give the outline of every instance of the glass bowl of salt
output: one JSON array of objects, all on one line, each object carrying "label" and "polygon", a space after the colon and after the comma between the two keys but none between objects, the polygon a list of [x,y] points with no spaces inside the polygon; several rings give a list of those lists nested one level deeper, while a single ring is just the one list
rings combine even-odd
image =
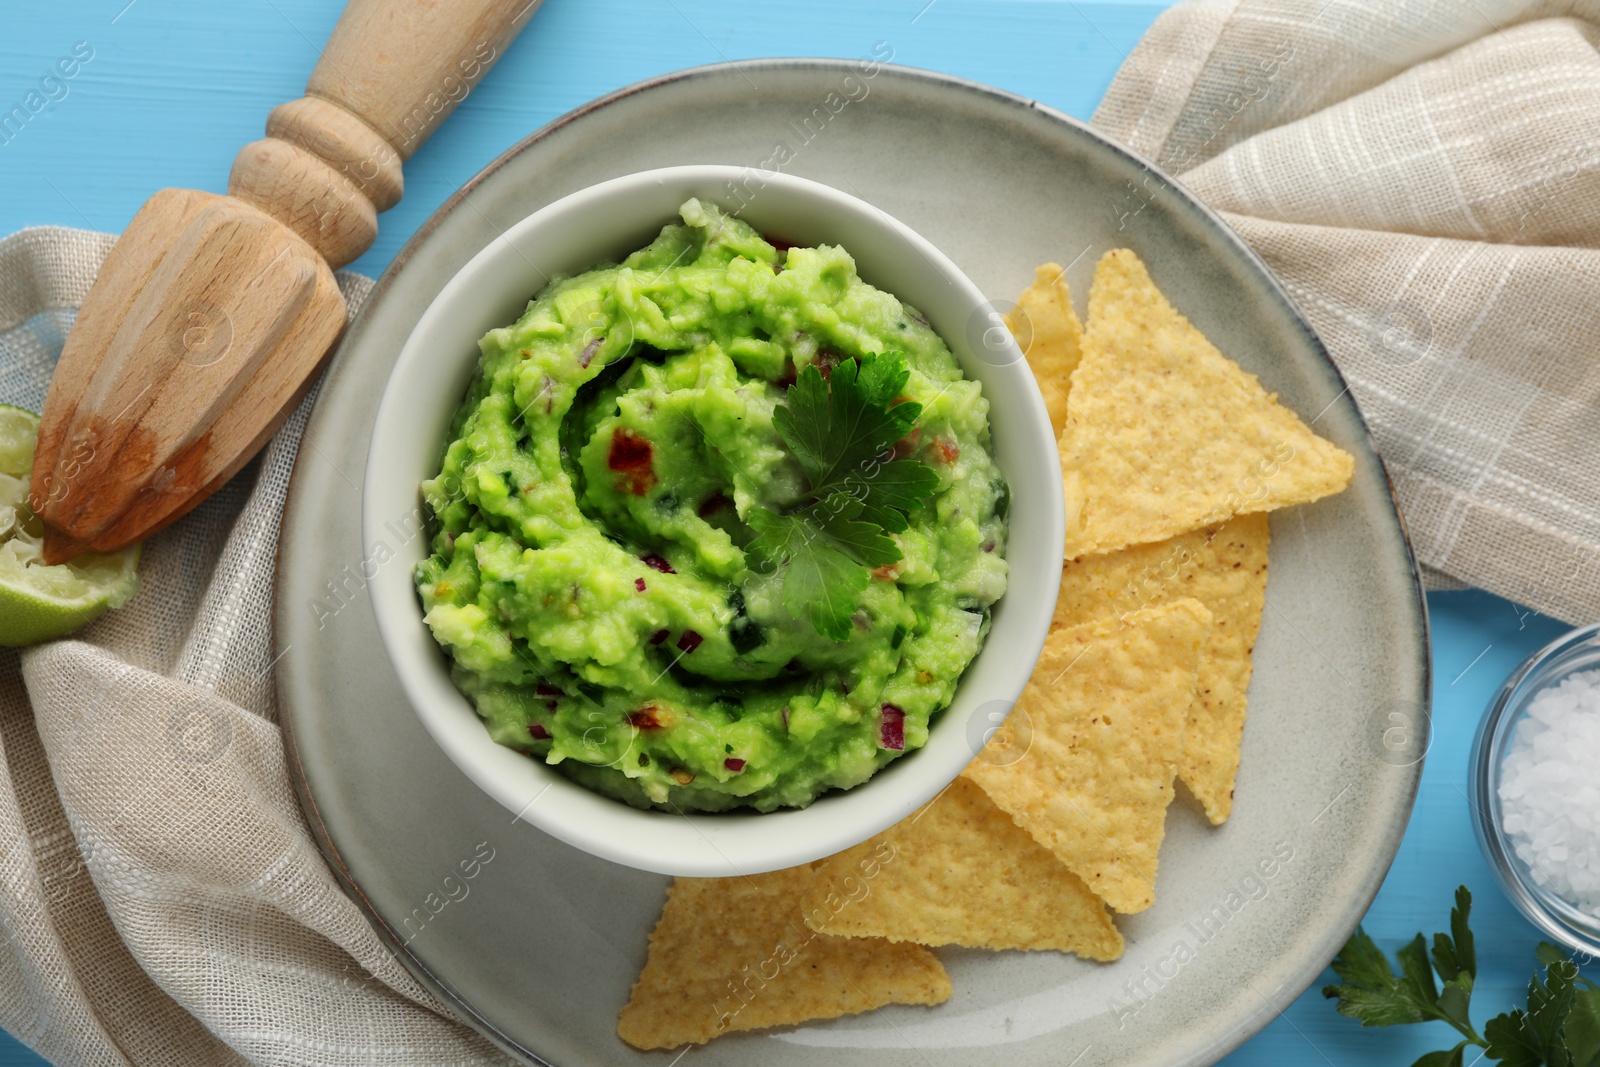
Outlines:
[{"label": "glass bowl of salt", "polygon": [[1533,924],[1558,943],[1576,952],[1600,956],[1600,753],[1600,624],[1571,632],[1532,655],[1508,678],[1484,715],[1475,739],[1468,781],[1479,845],[1510,899]]}]

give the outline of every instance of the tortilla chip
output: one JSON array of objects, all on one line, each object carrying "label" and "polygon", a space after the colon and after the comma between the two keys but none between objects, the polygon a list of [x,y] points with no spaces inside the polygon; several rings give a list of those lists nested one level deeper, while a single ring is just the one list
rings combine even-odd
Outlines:
[{"label": "tortilla chip", "polygon": [[1221,353],[1163,297],[1134,253],[1117,249],[1104,256],[1096,268],[1082,358],[1072,378],[1067,426],[1060,443],[1067,508],[1065,559],[1158,541],[1233,517],[1311,501],[1344,490],[1354,471],[1353,457],[1314,434],[1251,375]]},{"label": "tortilla chip", "polygon": [[1114,909],[1126,913],[1142,911],[1152,903],[1166,808],[1172,799],[1189,707],[1194,698],[1200,654],[1211,624],[1210,612],[1196,599],[1184,599],[1128,616],[1056,631],[1047,640],[1037,667],[1011,715],[1028,714],[1031,724],[1031,745],[1023,758],[987,761],[980,755],[963,772]]},{"label": "tortilla chip", "polygon": [[801,907],[809,927],[824,933],[859,937],[874,936],[929,945],[955,944],[986,949],[1055,949],[1106,962],[1120,957],[1124,945],[1101,899],[1006,814],[974,782],[960,778],[921,811],[872,839],[823,861]]},{"label": "tortilla chip", "polygon": [[672,1048],[685,1043],[703,1043],[722,1033],[793,1024],[862,1012],[890,1003],[939,1004],[951,996],[950,980],[937,958],[924,947],[881,940],[833,937],[808,930],[800,915],[800,898],[813,879],[812,867],[802,866],[754,876],[722,879],[675,879],[661,917],[650,938],[646,964],[618,1021],[618,1036],[638,1049]]},{"label": "tortilla chip", "polygon": [[1144,608],[1185,597],[1197,598],[1213,615],[1212,629],[1201,654],[1197,697],[1190,708],[1178,774],[1214,825],[1224,822],[1230,815],[1252,671],[1251,653],[1260,628],[1268,564],[1269,526],[1267,516],[1259,512],[1153,544],[1135,546],[1105,555],[1083,557],[1064,566],[1053,626],[1063,627],[1106,618],[1119,618]]},{"label": "tortilla chip", "polygon": [[1035,282],[1019,296],[1017,305],[1005,317],[1006,324],[1024,352],[1044,398],[1055,436],[1059,438],[1065,425],[1070,378],[1081,357],[1083,330],[1072,304],[1062,267],[1054,262],[1037,267]]}]

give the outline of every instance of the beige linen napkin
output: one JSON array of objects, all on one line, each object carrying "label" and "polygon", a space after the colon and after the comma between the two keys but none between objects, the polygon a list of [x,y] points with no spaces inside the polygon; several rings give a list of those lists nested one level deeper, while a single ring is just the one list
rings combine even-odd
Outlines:
[{"label": "beige linen napkin", "polygon": [[[139,567],[144,588],[131,603],[68,640],[0,658],[0,1025],[57,1064],[155,1065],[290,1064],[505,1064],[509,1060],[471,1030],[453,1021],[387,952],[319,856],[292,792],[276,717],[271,640],[272,585],[279,521],[309,398],[255,463],[189,516],[147,542]],[[113,239],[106,235],[50,228],[27,230],[0,242],[0,400],[39,410],[66,332]],[[341,273],[340,285],[354,311],[371,288],[369,278]]]},{"label": "beige linen napkin", "polygon": [[1566,0],[1193,0],[1165,13],[1130,55],[1094,117],[1094,126],[1154,160],[1225,217],[1278,273],[1346,376],[1390,471],[1415,550],[1432,584],[1475,584],[1573,623],[1600,621],[1600,253],[1600,2]]},{"label": "beige linen napkin", "polygon": [[[1600,249],[1600,3],[1493,0],[1191,0],[1164,15],[1122,68],[1094,123],[1164,165],[1229,219],[1284,279],[1347,375],[1389,465],[1419,554],[1432,573],[1484,586],[1573,622],[1600,619]],[[0,1024],[60,1064],[482,1064],[507,1062],[492,1047],[453,1021],[388,955],[318,856],[290,790],[276,716],[269,621],[278,521],[308,400],[261,457],[219,494],[145,547],[144,590],[131,604],[69,641],[0,657]],[[66,330],[112,240],[104,235],[44,228],[0,240],[0,400],[39,409]],[[347,274],[340,280],[354,308],[370,283]]]}]

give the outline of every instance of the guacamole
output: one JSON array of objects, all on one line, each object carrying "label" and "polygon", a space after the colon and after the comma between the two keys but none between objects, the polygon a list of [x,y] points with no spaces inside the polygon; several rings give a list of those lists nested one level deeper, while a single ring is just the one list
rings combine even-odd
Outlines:
[{"label": "guacamole", "polygon": [[[805,806],[825,790],[857,786],[893,759],[919,747],[988,633],[990,607],[1004,592],[1007,486],[991,455],[986,400],[921,314],[861,280],[841,247],[788,248],[707,203],[691,200],[653,242],[621,262],[553,281],[534,297],[519,320],[482,338],[480,369],[454,419],[438,476],[423,483],[432,552],[414,571],[427,623],[451,659],[453,682],[471,699],[495,741],[550,764],[590,788],[636,806],[688,811]],[[858,374],[897,369],[886,405],[921,405],[914,427],[881,458],[911,459],[933,471],[929,496],[877,534],[891,538],[896,562],[840,572],[858,586],[831,635],[795,598],[791,557],[758,551],[758,522],[795,522],[818,511],[805,466],[781,431],[800,390],[837,395]]]}]

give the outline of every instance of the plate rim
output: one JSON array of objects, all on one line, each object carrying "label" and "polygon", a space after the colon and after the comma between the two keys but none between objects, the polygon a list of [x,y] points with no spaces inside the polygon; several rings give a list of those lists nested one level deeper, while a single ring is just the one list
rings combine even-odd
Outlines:
[{"label": "plate rim", "polygon": [[[1403,783],[1404,813],[1385,861],[1369,870],[1352,902],[1360,904],[1339,941],[1341,945],[1364,919],[1396,858],[1413,813],[1432,736],[1433,673],[1430,618],[1421,572],[1390,472],[1350,385],[1284,284],[1260,256],[1225,220],[1158,164],[1073,116],[1029,97],[957,75],[900,64],[878,63],[880,72],[1032,112],[1091,139],[1155,177],[1175,194],[1183,210],[1196,214],[1256,272],[1318,358],[1318,366],[1338,393],[1329,407],[1346,400],[1378,470],[1409,569],[1409,601],[1414,605],[1419,654],[1416,671],[1420,692],[1417,704],[1424,756],[1407,768],[1409,781]],[[595,112],[629,98],[695,80],[752,70],[854,70],[865,61],[832,57],[771,57],[725,61],[682,68],[638,80],[570,109],[514,143],[462,184],[417,227],[376,281],[316,383],[316,397],[305,427],[310,431],[325,382],[364,331],[372,309],[438,225],[492,175],[535,146]],[[304,770],[293,724],[296,716],[289,702],[280,699],[278,711],[291,783],[318,848],[339,882],[392,956],[449,1011],[503,1051],[543,1067],[555,1065],[495,1026],[420,960],[374,906],[346,864],[322,817]],[[1291,1006],[1326,968],[1326,961],[1259,997],[1263,1003],[1190,1064],[1213,1063],[1237,1049]],[[272,633],[275,655],[285,646],[285,613],[281,610],[285,536],[297,507],[302,455],[298,451],[286,491],[275,557]],[[273,670],[278,693],[285,692],[288,669],[280,655]]]}]

